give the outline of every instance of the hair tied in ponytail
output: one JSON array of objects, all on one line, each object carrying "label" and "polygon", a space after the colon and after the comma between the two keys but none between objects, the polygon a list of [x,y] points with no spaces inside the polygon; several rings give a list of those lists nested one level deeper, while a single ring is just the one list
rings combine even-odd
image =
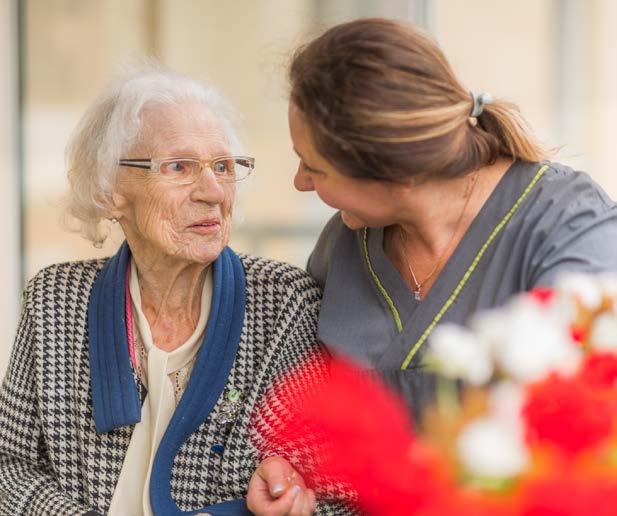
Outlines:
[{"label": "hair tied in ponytail", "polygon": [[472,91],[471,90],[470,94],[472,101],[472,108],[468,116],[468,120],[471,125],[475,127],[477,124],[477,119],[483,112],[485,105],[493,103],[493,98],[490,93],[484,92],[477,94]]}]

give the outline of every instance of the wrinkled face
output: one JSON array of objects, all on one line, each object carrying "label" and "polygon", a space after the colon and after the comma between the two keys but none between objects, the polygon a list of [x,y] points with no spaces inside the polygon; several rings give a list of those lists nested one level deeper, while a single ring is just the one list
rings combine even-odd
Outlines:
[{"label": "wrinkled face", "polygon": [[[117,186],[113,194],[114,207],[110,212],[121,224],[133,252],[149,262],[172,259],[182,262],[208,264],[215,260],[229,241],[232,222],[232,210],[235,194],[235,183],[219,182],[209,167],[205,167],[200,178],[194,184],[182,185],[170,183],[154,172],[136,168],[120,167]],[[144,110],[141,138],[126,158],[148,158],[187,157],[205,160],[231,154],[229,144],[220,120],[203,103],[188,102],[172,105],[158,105]]]},{"label": "wrinkled face", "polygon": [[291,138],[296,152],[301,160],[293,182],[298,191],[315,191],[326,204],[341,211],[342,220],[351,229],[358,229],[364,227],[384,227],[398,222],[398,202],[408,191],[410,185],[388,181],[351,177],[340,172],[315,149],[310,129],[301,110],[291,102],[288,113]]}]

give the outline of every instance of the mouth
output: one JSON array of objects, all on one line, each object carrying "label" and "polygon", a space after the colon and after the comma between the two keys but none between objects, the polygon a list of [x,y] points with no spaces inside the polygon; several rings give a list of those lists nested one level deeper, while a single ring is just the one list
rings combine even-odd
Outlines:
[{"label": "mouth", "polygon": [[198,221],[188,226],[188,229],[200,233],[213,233],[218,231],[220,227],[220,220],[217,218],[211,218]]}]

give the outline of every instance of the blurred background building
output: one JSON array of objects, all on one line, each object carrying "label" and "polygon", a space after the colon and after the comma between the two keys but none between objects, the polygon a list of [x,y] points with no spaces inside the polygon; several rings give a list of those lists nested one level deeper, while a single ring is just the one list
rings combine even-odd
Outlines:
[{"label": "blurred background building", "polygon": [[53,262],[112,254],[122,238],[114,233],[102,249],[95,249],[78,235],[61,228],[62,202],[66,189],[63,149],[83,110],[122,65],[152,55],[170,67],[216,85],[226,94],[240,113],[246,150],[257,158],[257,173],[242,189],[232,245],[237,250],[259,253],[303,266],[321,227],[332,212],[313,195],[296,193],[291,183],[297,162],[288,137],[285,67],[292,49],[334,23],[366,16],[382,16],[408,20],[425,28],[438,40],[462,81],[472,90],[484,90],[516,102],[541,138],[551,146],[559,146],[559,160],[588,171],[613,197],[617,197],[615,126],[617,114],[617,2],[609,0],[340,0],[0,0],[0,131],[0,160],[3,182],[0,192],[0,223],[3,235],[0,275],[0,373],[4,370],[15,332],[23,283],[42,267]]}]

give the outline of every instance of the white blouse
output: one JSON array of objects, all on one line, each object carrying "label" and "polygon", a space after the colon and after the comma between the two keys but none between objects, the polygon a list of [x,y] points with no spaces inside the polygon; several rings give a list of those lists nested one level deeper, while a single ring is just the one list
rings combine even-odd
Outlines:
[{"label": "white blouse", "polygon": [[184,390],[192,369],[197,352],[200,348],[209,314],[212,294],[212,272],[208,270],[202,291],[200,316],[193,334],[179,347],[171,352],[162,351],[153,341],[149,324],[141,308],[141,298],[135,264],[131,259],[129,287],[133,311],[133,329],[137,367],[137,371],[148,392],[142,406],[141,421],[135,425],[119,478],[113,495],[108,516],[152,516],[149,486],[152,464],[160,442]]}]

